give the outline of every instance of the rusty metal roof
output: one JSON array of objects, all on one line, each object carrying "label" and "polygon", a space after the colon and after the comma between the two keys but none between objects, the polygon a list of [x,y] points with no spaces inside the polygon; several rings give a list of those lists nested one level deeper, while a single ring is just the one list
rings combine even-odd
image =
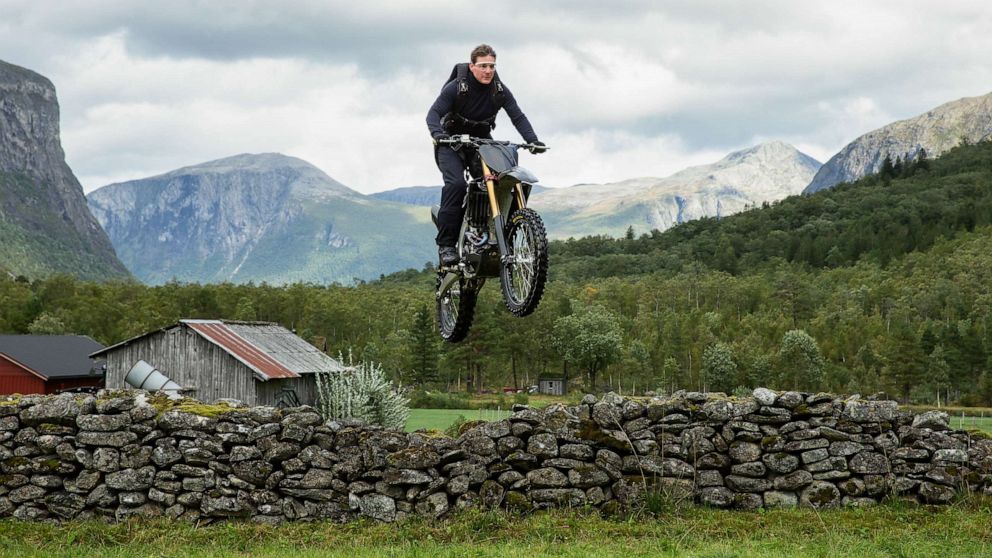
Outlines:
[{"label": "rusty metal roof", "polygon": [[346,369],[340,363],[282,326],[267,322],[243,322],[219,320],[206,320],[186,319],[178,324],[143,334],[90,354],[90,358],[101,356],[153,334],[168,331],[180,326],[186,326],[208,341],[219,347],[253,371],[257,379],[264,381],[281,378],[297,378],[304,374],[339,371]]},{"label": "rusty metal roof", "polygon": [[217,320],[182,320],[181,323],[191,328],[204,338],[220,347],[251,369],[263,380],[283,378],[297,378],[304,374],[310,374],[321,371],[325,372],[344,370],[342,365],[282,326],[270,323],[221,321]]}]

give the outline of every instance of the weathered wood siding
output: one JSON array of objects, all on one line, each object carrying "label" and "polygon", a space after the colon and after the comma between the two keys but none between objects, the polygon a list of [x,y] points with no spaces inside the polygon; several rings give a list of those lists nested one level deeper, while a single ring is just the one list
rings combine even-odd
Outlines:
[{"label": "weathered wood siding", "polygon": [[220,398],[234,398],[250,405],[259,405],[255,387],[256,381],[252,371],[225,351],[183,325],[163,332],[155,333],[113,350],[107,354],[106,387],[117,389],[128,388],[124,380],[128,371],[140,360],[144,360],[181,386],[197,388],[188,395],[207,402]]},{"label": "weathered wood siding", "polygon": [[314,374],[307,374],[295,379],[276,379],[265,382],[256,382],[259,405],[279,406],[286,401],[288,397],[281,395],[284,390],[293,390],[300,405],[316,406],[317,398],[317,389]]}]

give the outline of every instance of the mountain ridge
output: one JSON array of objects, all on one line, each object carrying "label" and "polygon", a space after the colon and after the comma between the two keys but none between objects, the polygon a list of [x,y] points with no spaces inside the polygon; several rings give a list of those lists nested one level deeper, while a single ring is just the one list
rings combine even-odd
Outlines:
[{"label": "mountain ridge", "polygon": [[937,157],[960,143],[963,137],[970,143],[977,143],[992,136],[992,93],[980,96],[963,98],[945,103],[916,116],[891,123],[862,135],[848,144],[826,162],[802,192],[807,194],[831,187],[842,182],[849,182],[879,171],[886,157],[908,159],[915,158],[924,148],[928,157]]},{"label": "mountain ridge", "polygon": [[109,239],[88,209],[81,185],[66,162],[60,139],[60,112],[55,88],[50,80],[31,70],[0,61],[0,218],[0,259],[9,273],[38,277],[55,273],[67,273],[90,279],[130,278],[130,274],[116,255]]},{"label": "mountain ridge", "polygon": [[418,267],[433,258],[433,228],[425,211],[422,216],[412,207],[375,200],[349,189],[306,161],[277,153],[238,155],[192,165],[151,177],[108,185],[91,192],[88,198],[94,214],[110,235],[122,258],[140,279],[156,284],[175,279],[186,281],[264,281],[278,283],[305,281],[348,283],[372,278],[400,267]]},{"label": "mountain ridge", "polygon": [[549,190],[532,199],[532,206],[544,215],[552,237],[563,238],[585,234],[605,234],[619,237],[631,226],[644,232],[655,229],[664,230],[676,224],[703,217],[721,217],[767,202],[771,202],[799,193],[819,167],[819,162],[784,142],[771,141],[730,153],[715,163],[690,167],[663,178],[636,178],[608,184],[590,184]]}]

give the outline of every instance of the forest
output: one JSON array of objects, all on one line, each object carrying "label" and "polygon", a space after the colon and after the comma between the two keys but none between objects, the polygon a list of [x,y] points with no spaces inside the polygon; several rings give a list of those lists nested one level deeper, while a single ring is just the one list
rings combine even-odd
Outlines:
[{"label": "forest", "polygon": [[721,219],[705,219],[639,235],[633,226],[623,238],[591,237],[551,242],[551,279],[538,312],[520,320],[504,309],[497,284],[484,287],[469,340],[457,345],[441,344],[434,330],[433,269],[428,265],[353,285],[190,284],[174,282],[152,287],[133,282],[86,282],[63,274],[40,279],[0,277],[0,333],[82,333],[108,345],[191,317],[279,322],[328,352],[379,363],[400,384],[461,391],[528,386],[541,375],[565,376],[574,390],[618,390],[626,394],[688,389],[732,392],[756,387],[861,393],[884,392],[905,402],[991,405],[992,396],[992,141],[958,147],[939,158],[887,161],[879,174],[810,195],[793,197]]}]

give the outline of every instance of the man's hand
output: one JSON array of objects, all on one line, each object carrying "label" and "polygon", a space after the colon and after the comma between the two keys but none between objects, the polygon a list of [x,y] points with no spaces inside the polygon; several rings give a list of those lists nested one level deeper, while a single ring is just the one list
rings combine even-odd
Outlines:
[{"label": "man's hand", "polygon": [[440,134],[437,134],[433,136],[433,141],[436,146],[440,141],[450,139],[450,136],[447,134],[442,134],[444,133]]},{"label": "man's hand", "polygon": [[546,152],[547,150],[544,143],[540,141],[534,141],[529,149],[532,154],[538,154]]}]

